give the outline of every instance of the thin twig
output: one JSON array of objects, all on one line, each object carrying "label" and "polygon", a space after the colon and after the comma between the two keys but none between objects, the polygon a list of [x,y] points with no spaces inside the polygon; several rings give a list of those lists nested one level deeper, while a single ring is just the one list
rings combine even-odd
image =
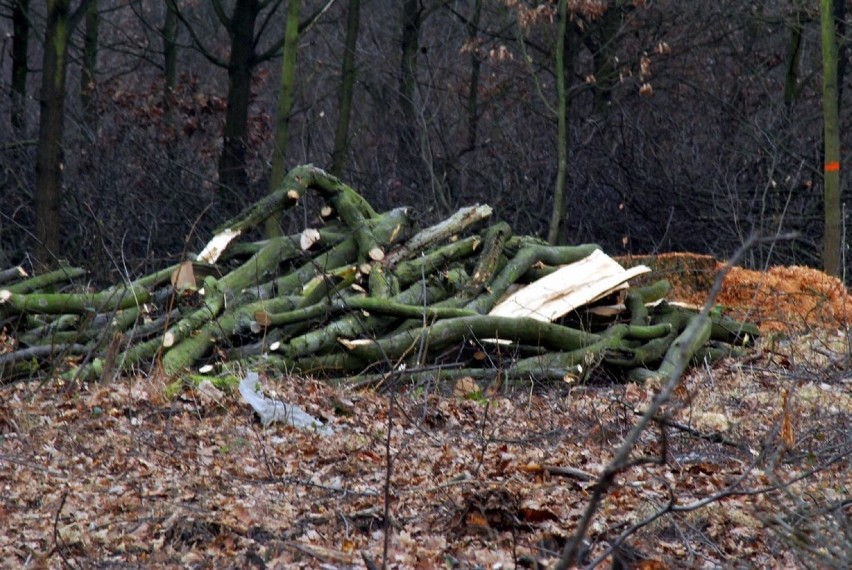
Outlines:
[{"label": "thin twig", "polygon": [[653,400],[632,430],[628,434],[610,462],[599,477],[587,506],[572,538],[567,542],[555,567],[556,570],[565,570],[576,563],[582,543],[600,504],[615,480],[616,476],[632,464],[629,458],[637,441],[665,403],[670,399],[688,365],[687,347],[691,344],[689,340],[695,338],[700,332],[721,290],[724,278],[733,266],[758,239],[754,234],[743,245],[719,273],[716,278],[706,301],[697,318],[692,319],[682,335],[687,341],[683,343],[684,349],[674,356],[674,370],[661,390]]},{"label": "thin twig", "polygon": [[382,568],[384,570],[387,568],[388,553],[391,529],[390,518],[390,489],[393,466],[393,457],[391,453],[391,437],[393,425],[393,415],[395,399],[395,395],[392,389],[389,394],[388,419],[388,425],[385,445],[386,461],[386,466],[384,490],[384,505],[383,509],[384,525],[384,536],[383,545]]},{"label": "thin twig", "polygon": [[60,515],[68,496],[68,491],[64,491],[60,499],[60,503],[54,514],[53,529],[54,551],[58,553],[62,559],[66,567],[73,567],[73,565],[64,552],[65,548],[64,541],[60,535],[58,529],[58,523]]}]

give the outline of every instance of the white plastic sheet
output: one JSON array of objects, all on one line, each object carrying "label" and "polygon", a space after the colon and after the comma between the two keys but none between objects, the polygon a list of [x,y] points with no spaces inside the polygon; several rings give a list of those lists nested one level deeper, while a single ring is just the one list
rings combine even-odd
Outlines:
[{"label": "white plastic sheet", "polygon": [[248,402],[258,415],[264,427],[274,422],[282,422],[301,429],[312,429],[323,435],[330,435],[334,433],[332,428],[306,412],[300,406],[268,398],[258,392],[257,385],[259,378],[257,373],[251,371],[240,381],[239,390],[244,399]]}]

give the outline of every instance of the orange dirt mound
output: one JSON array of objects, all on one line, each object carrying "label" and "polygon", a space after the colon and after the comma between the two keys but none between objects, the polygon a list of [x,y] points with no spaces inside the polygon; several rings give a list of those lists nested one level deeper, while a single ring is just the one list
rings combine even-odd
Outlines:
[{"label": "orange dirt mound", "polygon": [[[813,328],[838,329],[852,322],[852,297],[840,280],[815,269],[801,266],[775,266],[763,272],[734,267],[726,276],[716,304],[722,305],[731,317],[756,323],[763,332],[800,332]],[[717,274],[724,264],[709,256],[680,253],[672,253],[653,256],[621,258],[625,265],[646,264],[654,270],[646,280],[650,281],[665,278],[671,282],[673,289],[669,299],[697,305],[703,304]]]}]

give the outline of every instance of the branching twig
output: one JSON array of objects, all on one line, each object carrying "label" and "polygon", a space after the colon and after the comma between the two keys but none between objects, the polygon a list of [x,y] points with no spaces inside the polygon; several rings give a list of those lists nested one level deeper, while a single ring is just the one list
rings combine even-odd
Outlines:
[{"label": "branching twig", "polygon": [[[692,512],[727,498],[762,495],[787,490],[791,485],[806,479],[844,459],[847,455],[841,452],[823,463],[785,482],[778,482],[774,484],[753,489],[742,489],[743,483],[753,475],[751,469],[747,469],[723,489],[709,496],[684,504],[679,504],[667,482],[663,481],[669,489],[670,498],[666,505],[648,517],[636,523],[624,531],[597,557],[585,566],[593,569],[619,548],[627,538],[640,529],[652,523],[667,514]],[[852,499],[847,501],[835,503],[823,511],[852,504]],[[770,525],[780,521],[777,517],[770,520]]]},{"label": "branching twig", "polygon": [[584,538],[601,502],[614,482],[617,475],[629,467],[632,463],[629,458],[637,441],[665,403],[670,399],[688,364],[688,356],[686,348],[692,339],[697,337],[709,319],[709,314],[721,290],[724,277],[745,252],[749,248],[758,240],[757,236],[751,236],[734,255],[728,263],[718,274],[700,314],[693,318],[682,335],[685,340],[683,347],[675,356],[673,370],[665,384],[620,446],[612,460],[604,470],[594,488],[592,496],[573,536],[566,544],[555,568],[559,570],[565,570],[576,562]]},{"label": "branching twig", "polygon": [[618,549],[625,541],[629,537],[637,531],[651,524],[663,516],[669,513],[676,503],[676,499],[673,490],[668,482],[663,480],[669,492],[669,500],[666,506],[640,521],[634,524],[625,530],[614,540],[610,544],[599,556],[585,566],[588,568],[595,568]]}]

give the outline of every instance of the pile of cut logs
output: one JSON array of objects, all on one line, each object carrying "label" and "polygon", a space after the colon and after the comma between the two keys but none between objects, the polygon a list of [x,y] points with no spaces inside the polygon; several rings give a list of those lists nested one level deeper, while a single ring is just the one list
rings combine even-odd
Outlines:
[{"label": "pile of cut logs", "polygon": [[[295,167],[275,191],[221,227],[201,253],[190,260],[94,293],[74,284],[87,272],[68,266],[30,278],[20,267],[0,272],[0,379],[61,377],[94,380],[123,372],[159,368],[168,375],[233,367],[283,370],[289,373],[330,378],[357,378],[366,383],[397,375],[497,380],[554,379],[577,382],[599,367],[633,379],[670,375],[673,353],[682,351],[695,360],[713,359],[737,353],[758,335],[757,327],[667,303],[668,284],[665,280],[630,289],[627,281],[648,270],[642,266],[625,270],[594,245],[552,246],[534,237],[516,236],[505,222],[488,223],[492,211],[486,204],[463,208],[440,223],[418,231],[407,208],[377,213],[364,197],[338,179],[311,165]],[[310,191],[320,196],[324,204],[314,228],[260,242],[242,241],[269,218],[295,206]],[[702,318],[701,334],[684,344],[682,334],[691,320]]]}]

